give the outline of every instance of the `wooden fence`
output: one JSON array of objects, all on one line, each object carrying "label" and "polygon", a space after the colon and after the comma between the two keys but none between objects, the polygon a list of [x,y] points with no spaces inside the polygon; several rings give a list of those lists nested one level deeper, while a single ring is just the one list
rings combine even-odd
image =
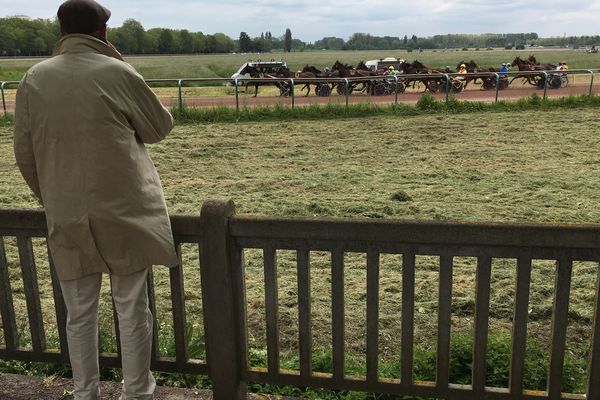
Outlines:
[{"label": "wooden fence", "polygon": [[[586,395],[564,394],[562,389],[572,269],[574,261],[600,262],[600,225],[531,225],[340,219],[272,218],[236,215],[233,202],[215,200],[204,203],[200,217],[175,215],[171,217],[176,244],[194,243],[199,245],[204,329],[207,361],[191,359],[187,356],[186,320],[182,268],[170,269],[170,277],[175,345],[175,358],[159,357],[155,340],[152,366],[154,370],[209,375],[213,383],[214,399],[245,399],[246,382],[252,382],[350,390],[451,399],[556,399],[567,398],[600,400],[600,267],[598,272]],[[46,236],[45,216],[41,210],[0,210],[0,237],[17,237],[32,344],[31,348],[19,347],[4,240],[0,240],[0,307],[5,344],[0,346],[0,359],[7,359],[63,363],[69,359],[64,327],[66,314],[56,276],[52,275],[57,320],[60,336],[60,351],[46,347],[31,238]],[[547,388],[543,393],[524,389],[526,342],[532,260],[556,260],[556,269]],[[486,388],[486,364],[490,302],[491,265],[494,258],[515,259],[517,263],[509,385],[505,388]],[[451,311],[454,257],[473,257],[477,259],[474,335],[471,385],[456,385],[449,382]],[[437,370],[435,382],[418,382],[413,378],[415,317],[415,256],[439,256]],[[402,254],[401,368],[399,380],[384,379],[378,375],[380,258],[384,254]],[[345,331],[344,254],[348,252],[364,253],[367,260],[366,327],[366,376],[350,377],[345,374]],[[314,372],[311,363],[312,352],[310,254],[317,251],[331,254],[331,291],[333,372],[329,374]],[[296,251],[300,369],[293,371],[283,370],[280,365],[277,265],[277,250]],[[249,366],[244,267],[244,251],[259,248],[263,253],[268,369]],[[101,354],[101,366],[119,366],[118,354]]]}]

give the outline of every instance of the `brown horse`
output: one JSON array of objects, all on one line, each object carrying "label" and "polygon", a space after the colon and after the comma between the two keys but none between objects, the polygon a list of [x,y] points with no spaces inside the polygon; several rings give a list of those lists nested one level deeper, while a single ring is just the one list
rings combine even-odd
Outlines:
[{"label": "brown horse", "polygon": [[[519,71],[543,71],[547,69],[540,65],[534,64],[529,60],[524,60],[517,56],[513,61],[511,65],[513,66],[517,66]],[[537,86],[543,81],[543,74],[538,75],[528,74],[526,75],[515,75],[510,82],[511,83],[518,78],[522,78],[524,82],[526,82],[532,85]]]},{"label": "brown horse", "polygon": [[[411,75],[417,74],[422,75],[429,75],[433,73],[444,73],[444,71],[430,68],[418,60],[414,60],[412,63],[402,62],[399,66],[399,73]],[[415,88],[417,83],[423,83],[425,87],[424,91],[437,92],[439,91],[441,86],[444,84],[445,78],[441,77],[426,77],[422,78],[404,78],[405,87],[411,86]]]},{"label": "brown horse", "polygon": [[[372,71],[357,70],[351,66],[344,64],[337,60],[331,68],[332,72],[337,74],[341,78],[359,78],[367,76],[371,76]],[[368,83],[364,81],[353,81],[349,83],[348,91],[351,93],[356,90],[363,92],[367,90]],[[337,86],[337,90],[339,94],[345,94],[345,84],[340,82]]]},{"label": "brown horse", "polygon": [[[277,75],[280,77],[294,79],[312,79],[317,77],[314,72],[302,72],[300,71],[295,73],[289,70],[289,68],[282,66],[277,71]],[[318,82],[314,81],[312,82],[304,82],[304,86],[301,89],[301,91],[307,90],[305,96],[305,97],[309,95],[311,90],[310,85],[317,85]]]}]

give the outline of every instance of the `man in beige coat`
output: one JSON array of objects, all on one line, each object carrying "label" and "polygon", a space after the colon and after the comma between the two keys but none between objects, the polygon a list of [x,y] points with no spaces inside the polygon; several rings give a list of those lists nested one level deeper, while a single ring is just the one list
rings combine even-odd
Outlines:
[{"label": "man in beige coat", "polygon": [[151,399],[156,384],[149,369],[152,334],[152,316],[148,308],[147,283],[148,268],[154,265],[175,266],[178,262],[160,179],[144,145],[162,140],[173,127],[172,117],[134,69],[123,61],[119,53],[106,39],[106,24],[111,12],[92,0],[68,0],[57,10],[63,38],[56,45],[53,57],[34,66],[26,74],[18,88],[15,116],[14,149],[17,162],[24,178],[45,209],[49,234],[48,242],[68,310],[67,330],[70,359],[73,369],[75,399],[99,399],[98,347],[97,342],[99,293],[102,273],[110,274],[112,291],[119,319],[124,382],[121,399]]}]

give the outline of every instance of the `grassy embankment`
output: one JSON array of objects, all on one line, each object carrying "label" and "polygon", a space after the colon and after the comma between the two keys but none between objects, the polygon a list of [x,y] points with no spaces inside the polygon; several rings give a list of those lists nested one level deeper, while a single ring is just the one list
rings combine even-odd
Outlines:
[{"label": "grassy embankment", "polygon": [[[318,121],[278,121],[257,123],[181,125],[164,141],[149,148],[161,175],[171,213],[197,213],[203,201],[213,197],[231,197],[241,213],[350,217],[467,220],[471,221],[600,223],[600,169],[597,106],[576,109],[542,110],[505,113],[415,115],[397,119],[385,116]],[[589,341],[597,264],[575,262],[568,329],[569,388],[581,392]],[[391,375],[399,353],[401,256],[385,255],[381,259],[380,342],[382,362]],[[351,372],[364,369],[366,288],[365,256],[361,254],[348,254],[346,280],[347,353],[352,360]],[[548,345],[553,291],[553,264],[537,260],[533,264],[528,334],[533,343],[526,354],[531,363],[545,360],[535,349]],[[417,358],[428,358],[436,329],[438,260],[430,257],[417,257],[416,322]],[[330,273],[327,254],[315,254],[311,266],[315,357],[326,360],[331,338]],[[293,364],[297,343],[297,305],[293,253],[278,253],[281,342],[285,365]],[[463,335],[469,335],[473,328],[476,261],[470,258],[455,259],[452,332],[456,339],[453,355],[460,355]],[[495,335],[510,334],[516,260],[497,259],[493,262],[490,329]],[[5,207],[36,207],[35,202],[20,177],[12,153],[11,126],[0,127],[0,206]],[[261,363],[265,342],[261,255],[249,251],[246,258],[250,341],[256,363]],[[196,333],[202,329],[196,247],[184,246],[186,310]],[[158,268],[155,280],[161,329],[161,351],[167,355],[172,350],[170,342],[169,291],[166,271]],[[50,341],[56,341],[51,288],[41,241],[36,241],[41,295]],[[5,238],[19,324],[26,333],[26,315],[16,247],[12,239]],[[101,320],[105,349],[114,346],[111,312],[104,301]],[[543,370],[540,379],[535,387],[543,386]],[[468,360],[460,365],[468,372]],[[102,296],[108,296],[106,284]]]}]

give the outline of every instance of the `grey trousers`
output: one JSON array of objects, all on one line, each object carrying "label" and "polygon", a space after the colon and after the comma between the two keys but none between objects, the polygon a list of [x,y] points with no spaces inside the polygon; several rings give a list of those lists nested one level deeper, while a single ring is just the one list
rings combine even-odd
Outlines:
[{"label": "grey trousers", "polygon": [[[111,275],[111,284],[112,294],[119,321],[122,361],[122,370],[124,380],[121,399],[152,399],[156,384],[150,370],[153,318],[148,306],[147,285],[148,269],[124,276]],[[67,309],[67,337],[70,361],[73,370],[74,400],[99,400],[98,307],[102,275],[97,273],[79,279],[60,282]]]}]

